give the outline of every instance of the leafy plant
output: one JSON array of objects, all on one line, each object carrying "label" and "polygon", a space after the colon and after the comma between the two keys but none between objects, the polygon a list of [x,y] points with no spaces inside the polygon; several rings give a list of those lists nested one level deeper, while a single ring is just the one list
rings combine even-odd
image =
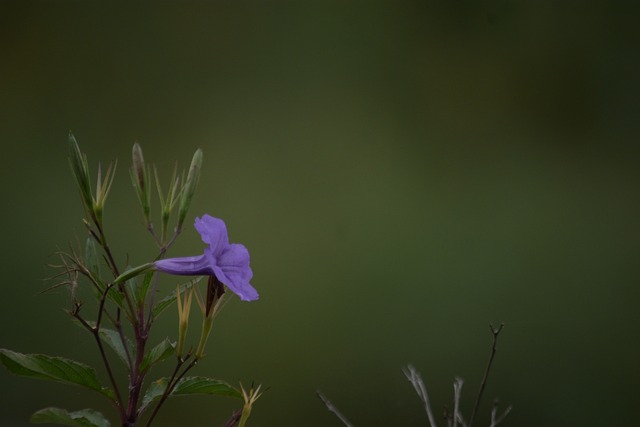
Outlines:
[{"label": "leafy plant", "polygon": [[[73,360],[41,354],[24,354],[0,348],[0,361],[8,370],[16,375],[65,383],[90,389],[109,401],[115,409],[122,427],[150,426],[166,401],[173,396],[200,394],[231,397],[245,401],[242,408],[234,413],[226,425],[244,425],[259,394],[260,387],[246,392],[218,379],[187,375],[205,355],[205,350],[212,324],[228,289],[248,301],[258,299],[258,293],[249,283],[253,274],[249,264],[249,252],[242,244],[229,244],[225,222],[206,214],[196,220],[196,227],[208,247],[202,256],[165,259],[166,254],[180,234],[199,181],[203,158],[202,150],[196,150],[186,177],[178,178],[175,168],[166,192],[162,188],[158,171],[153,168],[160,204],[159,233],[151,219],[151,169],[145,162],[140,144],[133,144],[131,178],[142,212],[146,228],[158,248],[157,258],[136,267],[123,267],[109,245],[103,219],[105,207],[116,174],[116,163],[109,164],[103,177],[102,168],[98,167],[95,192],[92,187],[87,156],[80,149],[74,136],[69,133],[70,163],[82,201],[87,239],[83,249],[71,247],[67,252],[59,252],[60,264],[53,266],[59,270],[54,277],[61,281],[48,289],[63,287],[69,289],[70,301],[69,316],[93,337],[109,382],[108,386],[101,383],[94,368]],[[111,425],[106,416],[92,409],[72,411],[52,407],[39,410],[32,415],[31,422],[38,424],[46,423],[80,427],[106,427]],[[158,316],[176,301],[178,306],[178,341],[166,337],[154,345],[150,342],[151,330]],[[197,278],[178,284],[176,292],[156,302],[160,272],[171,274],[209,277],[204,282]],[[199,342],[195,348],[186,344],[191,305],[194,295],[201,309],[202,327]],[[154,366],[173,358],[175,365],[171,376],[150,380]],[[126,367],[126,379],[117,378],[112,365],[117,361]],[[173,232],[169,233],[170,220],[178,210]],[[93,299],[94,305],[88,306],[81,296],[88,295]],[[188,268],[198,264],[201,268]],[[114,351],[108,354],[107,347]]]}]

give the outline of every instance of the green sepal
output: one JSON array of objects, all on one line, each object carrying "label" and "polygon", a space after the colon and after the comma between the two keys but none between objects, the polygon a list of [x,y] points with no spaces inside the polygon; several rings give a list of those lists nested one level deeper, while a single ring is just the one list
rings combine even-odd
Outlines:
[{"label": "green sepal", "polygon": [[0,360],[8,370],[17,375],[41,379],[57,381],[70,384],[83,386],[98,392],[113,400],[115,395],[112,390],[103,386],[98,379],[94,369],[86,365],[66,358],[56,357],[40,354],[24,354],[5,349],[0,349]]},{"label": "green sepal", "polygon": [[103,414],[92,409],[85,409],[73,412],[69,412],[59,408],[49,407],[38,411],[33,414],[30,419],[31,423],[36,424],[55,424],[76,427],[110,427],[110,422],[105,418]]}]

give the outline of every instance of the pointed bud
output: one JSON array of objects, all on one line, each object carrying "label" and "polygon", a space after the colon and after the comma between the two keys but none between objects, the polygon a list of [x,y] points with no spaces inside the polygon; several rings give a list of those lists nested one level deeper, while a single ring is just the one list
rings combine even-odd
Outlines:
[{"label": "pointed bud", "polygon": [[106,200],[114,180],[115,176],[115,171],[117,167],[117,160],[113,163],[110,163],[103,179],[100,164],[98,167],[98,172],[96,188],[96,195],[94,201],[94,205],[93,209],[97,224],[102,224],[102,216]]},{"label": "pointed bud", "polygon": [[180,202],[178,222],[177,228],[180,230],[185,219],[198,183],[200,175],[203,158],[203,153],[201,149],[198,149],[194,154],[186,180],[182,188],[182,193]]},{"label": "pointed bud", "polygon": [[182,299],[179,285],[177,286],[176,293],[179,318],[179,329],[178,342],[176,348],[176,353],[177,357],[181,358],[183,354],[186,335],[188,327],[189,317],[193,294],[193,288],[189,288],[184,291],[184,302]]},{"label": "pointed bud", "polygon": [[88,212],[93,212],[94,208],[94,201],[91,188],[90,178],[86,156],[81,152],[78,144],[73,134],[70,131],[68,140],[69,142],[70,155],[69,160],[71,168],[79,188],[84,206]]},{"label": "pointed bud", "polygon": [[150,206],[150,191],[148,191],[147,184],[149,180],[149,173],[144,161],[143,153],[140,145],[136,142],[133,146],[132,151],[132,163],[131,174],[133,185],[136,191],[140,203],[142,207],[145,219],[149,224]]}]

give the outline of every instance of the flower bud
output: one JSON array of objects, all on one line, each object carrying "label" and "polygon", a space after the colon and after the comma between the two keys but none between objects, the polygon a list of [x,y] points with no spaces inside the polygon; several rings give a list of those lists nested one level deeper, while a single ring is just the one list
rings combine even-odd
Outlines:
[{"label": "flower bud", "polygon": [[225,292],[223,284],[217,280],[214,276],[210,276],[208,281],[206,298],[203,302],[196,293],[197,300],[203,315],[203,322],[200,340],[195,355],[196,360],[204,357],[204,352],[208,338],[210,334],[214,318],[220,307]]},{"label": "flower bud", "polygon": [[185,219],[198,183],[203,159],[203,154],[201,149],[198,149],[194,154],[187,177],[182,189],[182,193],[180,202],[178,222],[177,228],[180,230]]},{"label": "flower bud", "polygon": [[94,201],[91,188],[90,178],[86,156],[81,152],[77,142],[73,134],[70,131],[68,140],[69,142],[70,156],[69,160],[72,171],[79,187],[82,199],[86,209],[89,212],[93,212],[94,208]]},{"label": "flower bud", "polygon": [[179,325],[178,342],[176,348],[176,353],[177,357],[181,358],[183,354],[186,335],[188,327],[189,317],[193,294],[193,288],[186,289],[184,292],[184,302],[182,299],[179,285],[177,286],[176,293],[177,302],[179,318]]},{"label": "flower bud", "polygon": [[150,193],[148,190],[147,186],[149,174],[145,164],[142,150],[140,145],[136,142],[133,146],[132,151],[132,163],[131,174],[133,185],[136,191],[140,203],[142,207],[145,219],[149,224],[150,204]]}]

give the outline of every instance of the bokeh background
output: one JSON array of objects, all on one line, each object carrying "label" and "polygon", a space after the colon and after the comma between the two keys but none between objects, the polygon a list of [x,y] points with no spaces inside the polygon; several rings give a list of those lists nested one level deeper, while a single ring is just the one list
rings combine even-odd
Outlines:
[{"label": "bokeh background", "polygon": [[[131,145],[137,140],[167,181],[175,162],[185,169],[198,146],[205,152],[203,176],[188,221],[206,212],[226,220],[232,240],[250,248],[259,302],[231,301],[216,322],[207,357],[193,372],[237,383],[255,381],[271,387],[256,407],[250,426],[340,426],[314,394],[319,388],[358,426],[427,425],[423,409],[400,369],[410,362],[424,375],[436,413],[451,403],[453,376],[464,377],[463,402],[468,416],[490,351],[489,323],[506,323],[477,425],[485,425],[492,398],[514,407],[504,426],[635,425],[640,415],[639,261],[640,256],[638,7],[630,1],[561,2],[496,0],[485,2],[463,1],[153,2],[4,2],[0,8],[0,81],[2,276],[0,347],[59,355],[96,364],[93,339],[68,321],[66,292],[43,294],[54,252],[85,238],[80,204],[67,162],[67,132],[72,129],[95,170],[118,158],[118,173],[105,213],[109,235],[119,261],[146,262],[155,249],[145,231],[128,174]],[[45,406],[109,409],[95,396],[69,386],[14,377],[0,368],[0,426],[27,426],[30,413]],[[198,397],[171,400],[157,426],[219,426],[240,403],[226,398]],[[188,226],[171,255],[197,255],[203,248],[195,231]],[[162,316],[156,337],[175,336],[175,309]]]}]

